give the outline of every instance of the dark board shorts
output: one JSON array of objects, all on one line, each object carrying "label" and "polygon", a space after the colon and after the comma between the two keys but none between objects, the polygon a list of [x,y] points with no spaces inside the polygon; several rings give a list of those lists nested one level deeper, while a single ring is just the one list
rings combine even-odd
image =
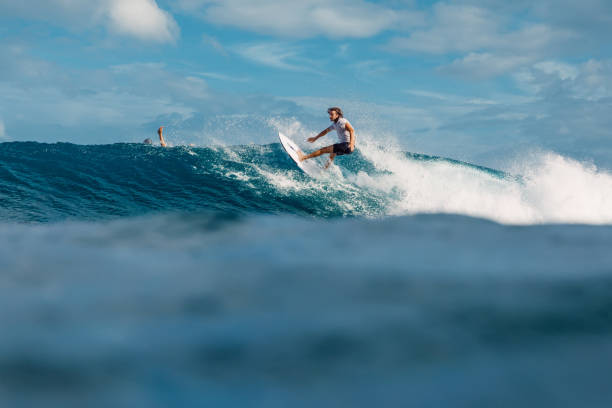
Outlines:
[{"label": "dark board shorts", "polygon": [[345,142],[343,143],[338,143],[333,145],[333,153],[337,155],[341,155],[350,154],[352,153],[350,149],[350,144],[349,142]]}]

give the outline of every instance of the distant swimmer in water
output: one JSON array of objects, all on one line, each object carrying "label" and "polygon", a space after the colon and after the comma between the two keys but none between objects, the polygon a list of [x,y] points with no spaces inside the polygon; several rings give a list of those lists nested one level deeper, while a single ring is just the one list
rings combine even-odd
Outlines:
[{"label": "distant swimmer in water", "polygon": [[162,134],[164,126],[160,126],[157,132],[159,136],[161,146],[163,147],[167,147],[167,145],[164,139]]},{"label": "distant swimmer in water", "polygon": [[153,143],[151,139],[150,138],[146,138],[143,142],[143,144],[148,145],[152,145]]},{"label": "distant swimmer in water", "polygon": [[312,143],[321,137],[333,130],[336,130],[339,139],[339,143],[324,147],[307,155],[300,152],[298,152],[300,161],[312,158],[328,153],[329,155],[329,160],[325,166],[326,169],[333,161],[336,155],[341,155],[350,154],[354,151],[355,145],[355,134],[354,129],[347,119],[344,118],[342,110],[338,107],[332,107],[327,110],[332,125],[314,137],[308,138],[307,140]]}]

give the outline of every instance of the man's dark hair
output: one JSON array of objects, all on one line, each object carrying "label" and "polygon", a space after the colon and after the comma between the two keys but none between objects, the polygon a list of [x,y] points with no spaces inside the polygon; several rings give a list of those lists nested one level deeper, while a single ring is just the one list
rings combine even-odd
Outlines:
[{"label": "man's dark hair", "polygon": [[343,113],[341,108],[337,107],[329,107],[327,111],[329,114],[331,111],[335,111],[339,116],[339,117],[343,117]]}]

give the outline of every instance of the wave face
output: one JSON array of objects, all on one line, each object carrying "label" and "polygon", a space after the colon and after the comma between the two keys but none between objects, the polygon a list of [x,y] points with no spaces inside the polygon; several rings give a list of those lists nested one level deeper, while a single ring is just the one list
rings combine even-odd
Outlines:
[{"label": "wave face", "polygon": [[324,217],[406,215],[421,213],[452,213],[491,219],[502,223],[523,224],[555,222],[603,224],[612,223],[612,176],[593,167],[553,154],[545,154],[516,165],[517,177],[504,172],[444,158],[387,150],[363,143],[354,155],[337,158],[326,178],[315,180],[300,172],[278,144],[225,147],[177,147],[165,149],[137,144],[87,145],[16,142],[2,144],[0,150],[0,219],[27,222],[40,222],[70,219],[98,220],[156,212],[201,210],[235,214],[255,213],[290,214]]}]

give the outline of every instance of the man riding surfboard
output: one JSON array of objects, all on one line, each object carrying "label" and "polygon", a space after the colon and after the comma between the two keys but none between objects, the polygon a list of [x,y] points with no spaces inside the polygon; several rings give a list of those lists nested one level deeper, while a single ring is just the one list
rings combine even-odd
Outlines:
[{"label": "man riding surfboard", "polygon": [[354,151],[355,145],[355,134],[354,129],[348,120],[344,118],[341,108],[337,107],[332,107],[327,110],[332,125],[318,134],[317,136],[306,139],[312,143],[321,137],[333,130],[336,130],[338,136],[339,142],[335,144],[324,147],[307,155],[299,152],[299,160],[302,161],[319,156],[323,154],[329,154],[329,160],[325,167],[326,169],[333,161],[336,155],[341,155],[350,154]]}]

